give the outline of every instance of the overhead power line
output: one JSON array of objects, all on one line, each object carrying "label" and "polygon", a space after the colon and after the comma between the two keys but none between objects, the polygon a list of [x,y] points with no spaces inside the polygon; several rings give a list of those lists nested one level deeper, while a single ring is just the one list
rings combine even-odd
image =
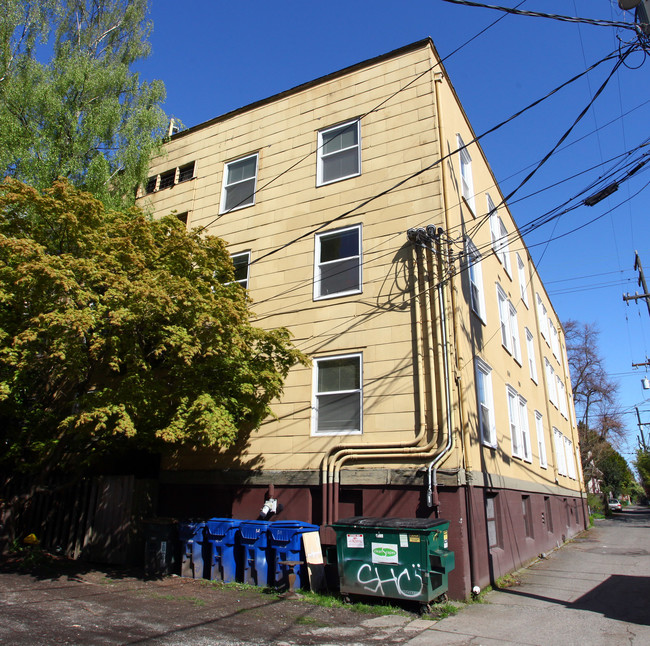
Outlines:
[{"label": "overhead power line", "polygon": [[636,26],[626,22],[592,19],[539,12],[523,10],[495,5],[490,5],[470,0],[443,0],[449,3],[474,7],[496,10],[511,14],[532,17],[551,19],[563,22],[586,24],[596,26],[612,27],[626,29],[636,32],[637,30]]}]

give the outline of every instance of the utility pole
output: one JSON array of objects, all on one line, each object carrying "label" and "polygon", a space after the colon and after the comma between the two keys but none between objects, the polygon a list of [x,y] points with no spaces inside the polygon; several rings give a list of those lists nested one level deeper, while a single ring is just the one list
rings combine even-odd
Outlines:
[{"label": "utility pole", "polygon": [[625,302],[632,300],[636,301],[640,299],[645,299],[649,314],[650,316],[650,295],[639,255],[635,249],[635,259],[634,270],[639,272],[638,285],[643,288],[643,294],[634,293],[634,295],[626,294],[622,297]]},{"label": "utility pole", "polygon": [[640,434],[640,440],[639,444],[643,451],[646,452],[647,448],[643,431],[643,426],[647,425],[647,423],[641,423],[640,413],[638,407],[635,408],[637,415],[638,423]]}]

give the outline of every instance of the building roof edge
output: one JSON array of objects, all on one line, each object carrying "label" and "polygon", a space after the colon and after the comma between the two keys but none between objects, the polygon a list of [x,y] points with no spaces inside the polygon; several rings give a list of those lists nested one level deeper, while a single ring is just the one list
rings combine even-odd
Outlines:
[{"label": "building roof edge", "polygon": [[242,113],[273,102],[315,86],[389,59],[429,46],[435,50],[432,39],[429,37],[377,56],[352,65],[304,83],[233,110],[183,130],[171,136],[167,141],[173,141]]}]

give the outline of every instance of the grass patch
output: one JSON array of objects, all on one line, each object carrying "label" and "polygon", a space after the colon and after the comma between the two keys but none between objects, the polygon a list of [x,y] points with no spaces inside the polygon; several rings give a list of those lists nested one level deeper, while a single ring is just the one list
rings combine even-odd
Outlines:
[{"label": "grass patch", "polygon": [[300,625],[318,627],[329,627],[330,624],[320,621],[313,617],[309,616],[301,616],[296,619],[295,624]]},{"label": "grass patch", "polygon": [[428,612],[422,614],[422,619],[436,621],[438,621],[450,616],[456,615],[459,611],[459,607],[452,603],[447,602],[439,604],[430,604]]},{"label": "grass patch", "polygon": [[520,584],[520,580],[514,573],[510,573],[498,578],[495,582],[493,586],[497,589],[505,589],[516,586]]},{"label": "grass patch", "polygon": [[399,607],[384,603],[371,604],[360,602],[349,603],[345,601],[343,597],[337,595],[323,594],[319,594],[309,591],[301,592],[303,601],[326,608],[344,608],[360,614],[389,615],[394,615],[411,616],[411,614]]}]

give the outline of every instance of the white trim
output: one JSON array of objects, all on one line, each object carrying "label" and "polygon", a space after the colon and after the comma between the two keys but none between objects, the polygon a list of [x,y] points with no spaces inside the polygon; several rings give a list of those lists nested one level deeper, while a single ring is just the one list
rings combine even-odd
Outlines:
[{"label": "white trim", "polygon": [[525,269],[525,265],[521,257],[517,251],[516,253],[516,257],[518,273],[518,277],[520,285],[520,291],[521,299],[525,306],[529,308],[528,294],[527,287],[527,281]]},{"label": "white trim", "polygon": [[484,291],[483,284],[481,255],[478,249],[470,238],[466,236],[465,243],[465,249],[467,268],[467,273],[469,281],[470,303],[473,312],[486,324]]},{"label": "white trim", "polygon": [[497,448],[497,439],[494,409],[494,405],[491,374],[492,369],[488,364],[479,357],[475,357],[475,386],[477,401],[477,421],[480,440],[483,444],[492,448]]},{"label": "white trim", "polygon": [[246,257],[246,279],[241,279],[233,281],[236,282],[246,289],[248,289],[249,285],[250,273],[250,265],[251,251],[245,251],[243,252],[233,253],[230,257],[234,265],[235,263],[235,258]]},{"label": "white trim", "polygon": [[[315,246],[314,251],[314,281],[313,296],[314,300],[323,300],[340,297],[348,295],[362,293],[362,227],[360,224],[338,229],[330,230],[315,234],[314,242]],[[358,287],[324,294],[322,293],[323,269],[327,267],[335,267],[356,258],[357,279]],[[332,260],[321,261],[322,241],[324,238],[333,237],[353,230],[357,230],[357,240],[358,246],[357,253]]]},{"label": "white trim", "polygon": [[[256,198],[256,189],[259,161],[259,153],[255,153],[225,163],[223,172],[222,187],[219,214],[234,211],[254,205]],[[253,176],[238,180],[228,183],[228,175],[230,166],[242,162],[246,161],[253,158],[255,159],[255,172]],[[226,206],[228,189],[246,182],[250,184],[252,179],[252,189],[245,199],[246,201],[242,200],[236,205],[227,209]]]},{"label": "white trim", "polygon": [[543,416],[539,411],[535,410],[534,412],[535,420],[538,450],[538,455],[541,468],[547,469],[548,466],[543,422]]},{"label": "white trim", "polygon": [[473,214],[476,214],[474,187],[473,184],[472,161],[470,154],[466,147],[460,134],[457,134],[457,140],[459,155],[459,161],[461,188],[461,192],[463,197],[469,206]]},{"label": "white trim", "polygon": [[[355,353],[336,355],[316,358],[313,360],[312,383],[312,395],[311,436],[356,435],[361,435],[363,432],[363,356],[361,352]],[[355,393],[359,394],[359,429],[345,429],[321,431],[318,430],[319,418],[319,397],[333,394],[344,395],[350,395]],[[329,361],[341,360],[342,359],[358,359],[359,381],[358,388],[324,391],[320,392],[318,388],[319,378],[319,365]]]},{"label": "white trim", "polygon": [[[355,119],[326,128],[318,132],[317,167],[317,186],[321,186],[326,185],[361,175],[361,132],[359,119]],[[324,158],[332,157],[343,152],[354,150],[355,147],[357,150],[357,171],[349,174],[325,181],[323,177],[324,166],[323,161]],[[357,143],[353,145],[330,153],[323,153],[324,144],[323,139],[324,135],[335,130],[343,130],[352,125],[355,125]]]},{"label": "white trim", "polygon": [[526,327],[525,330],[526,342],[528,359],[530,376],[532,381],[536,384],[538,383],[537,365],[534,344],[534,338],[531,331]]},{"label": "white trim", "polygon": [[508,232],[489,194],[486,194],[488,213],[489,213],[492,247],[499,260],[503,266],[508,276],[512,279],[512,272],[509,251]]}]

